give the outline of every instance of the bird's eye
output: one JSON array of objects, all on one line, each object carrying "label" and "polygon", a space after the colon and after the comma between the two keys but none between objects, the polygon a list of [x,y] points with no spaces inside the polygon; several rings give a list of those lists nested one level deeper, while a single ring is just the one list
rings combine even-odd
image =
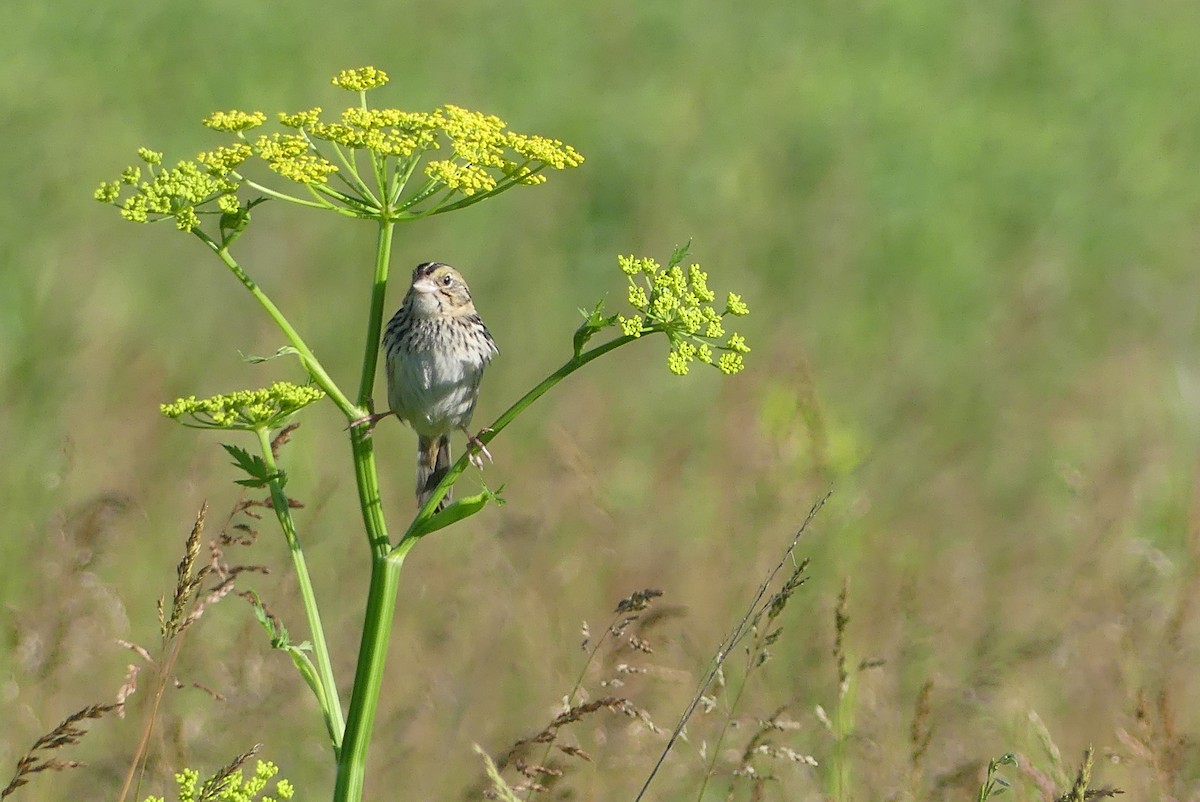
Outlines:
[{"label": "bird's eye", "polygon": [[449,287],[453,283],[453,279],[449,274],[443,276],[441,282],[444,286]]}]

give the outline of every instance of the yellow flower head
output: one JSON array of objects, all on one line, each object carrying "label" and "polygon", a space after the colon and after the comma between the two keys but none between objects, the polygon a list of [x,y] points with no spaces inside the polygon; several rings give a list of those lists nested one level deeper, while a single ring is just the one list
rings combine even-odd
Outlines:
[{"label": "yellow flower head", "polygon": [[385,85],[389,79],[386,73],[374,67],[368,66],[360,68],[340,71],[332,80],[332,84],[348,91],[362,92]]},{"label": "yellow flower head", "polygon": [[308,140],[301,134],[283,134],[275,133],[269,137],[264,135],[259,137],[254,147],[257,155],[265,161],[271,169],[284,177],[301,184],[325,183],[328,175],[338,171],[337,167],[322,157],[311,152]]},{"label": "yellow flower head", "polygon": [[[264,125],[268,116],[259,111],[216,111],[203,121],[205,126],[235,139],[202,152],[194,162],[163,171],[162,154],[142,147],[137,153],[144,164],[126,169],[115,182],[105,182],[93,193],[98,200],[115,205],[128,220],[147,223],[171,217],[182,230],[194,231],[216,218],[212,204],[227,214],[235,206],[232,197],[243,182],[252,182],[260,194],[354,216],[399,221],[460,209],[516,186],[543,184],[549,171],[579,166],[584,158],[571,146],[553,138],[509,131],[503,118],[448,103],[429,112],[367,107],[365,97],[333,119],[322,119],[321,107],[274,115],[282,131],[263,131],[253,139],[246,132]],[[339,72],[332,80],[334,85],[360,94],[388,83],[384,71],[368,66]],[[301,196],[257,185],[261,178],[245,165],[259,158],[273,173],[307,187]],[[219,244],[229,245],[229,230],[220,222]],[[329,176],[340,172],[346,179],[332,187]],[[199,232],[217,241],[213,231]]]},{"label": "yellow flower head", "polygon": [[253,155],[253,150],[250,145],[238,142],[231,146],[221,146],[213,150],[200,153],[197,157],[197,161],[208,169],[209,173],[215,176],[226,176]]},{"label": "yellow flower head", "polygon": [[461,192],[467,196],[489,191],[496,186],[496,181],[484,168],[473,164],[461,164],[452,160],[431,161],[427,166],[425,172],[430,178],[443,184],[447,187]]},{"label": "yellow flower head", "polygon": [[723,373],[727,375],[733,375],[744,369],[743,357],[739,354],[733,353],[725,353],[720,357],[717,367]]},{"label": "yellow flower head", "polygon": [[[243,390],[199,400],[194,396],[180,399],[160,407],[162,414],[192,427],[241,430],[274,429],[284,424],[291,415],[324,396],[323,391],[313,386],[301,386],[286,382],[276,382],[271,387],[254,390]],[[186,416],[190,421],[181,420]]]},{"label": "yellow flower head", "polygon": [[279,112],[279,119],[282,125],[289,128],[300,129],[305,129],[310,128],[318,123],[322,109],[319,106],[311,109],[291,114]]},{"label": "yellow flower head", "polygon": [[[105,182],[94,194],[99,201],[118,205],[123,217],[133,222],[145,223],[172,217],[180,230],[192,230],[200,225],[197,208],[224,195],[235,192],[239,182],[226,176],[214,175],[196,162],[184,161],[169,170],[155,170],[151,179],[137,183],[132,195],[120,200],[121,184],[117,182]],[[132,177],[134,168],[125,173],[125,184]]]},{"label": "yellow flower head", "polygon": [[[724,343],[725,330],[721,321],[728,314],[745,315],[749,310],[738,295],[729,293],[725,310],[719,311],[711,305],[716,296],[708,287],[708,275],[694,263],[685,270],[681,263],[687,251],[683,248],[677,251],[665,269],[651,258],[618,256],[618,266],[628,280],[627,299],[630,305],[646,317],[629,318],[619,315],[612,319],[620,326],[624,334],[640,336],[646,332],[660,331],[668,335],[672,344],[668,357],[668,367],[675,375],[685,375],[695,360],[712,365],[726,374],[736,373],[744,368],[742,355],[751,351],[742,335],[733,332]],[[717,350],[725,352],[718,359],[715,354]]]},{"label": "yellow flower head", "polygon": [[642,333],[643,323],[641,316],[638,315],[628,318],[618,314],[618,324],[622,330],[623,334],[627,336],[640,337]]},{"label": "yellow flower head", "polygon": [[203,121],[204,125],[218,131],[237,133],[252,129],[261,125],[266,121],[266,115],[260,111],[250,112],[244,112],[236,110],[225,112],[215,112]]}]

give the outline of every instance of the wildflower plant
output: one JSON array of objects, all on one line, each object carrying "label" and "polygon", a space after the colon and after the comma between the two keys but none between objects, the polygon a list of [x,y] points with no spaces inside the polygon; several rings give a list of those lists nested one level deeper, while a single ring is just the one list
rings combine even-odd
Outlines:
[{"label": "wildflower plant", "polygon": [[[645,333],[660,331],[667,335],[672,346],[667,359],[670,371],[677,375],[686,375],[695,360],[714,366],[727,375],[736,374],[744,368],[743,355],[750,351],[743,337],[734,331],[725,339],[723,320],[727,315],[742,316],[749,314],[749,308],[736,293],[728,293],[723,311],[719,312],[711,305],[717,296],[707,286],[708,275],[696,264],[690,265],[685,272],[681,263],[686,253],[686,249],[676,252],[665,270],[652,258],[618,257],[621,270],[628,278],[627,302],[639,313],[628,317],[619,314],[617,320],[625,335],[639,337]],[[725,352],[714,360],[714,350]]]},{"label": "wildflower plant", "polygon": [[260,429],[270,430],[283,428],[296,412],[324,397],[325,393],[313,385],[301,386],[288,382],[276,382],[271,387],[257,390],[242,390],[201,400],[191,397],[159,406],[162,414],[190,427],[254,431]]},{"label": "wildflower plant", "polygon": [[[320,706],[337,769],[334,800],[361,800],[367,749],[379,699],[400,574],[407,553],[422,537],[477,513],[499,497],[486,487],[437,511],[439,503],[470,462],[460,457],[398,539],[387,532],[370,428],[354,424],[370,415],[395,226],[466,208],[512,189],[543,184],[550,173],[580,166],[583,156],[557,139],[511,131],[499,117],[447,104],[425,112],[376,107],[367,97],[389,81],[383,70],[367,67],[340,72],[331,82],[354,96],[354,103],[332,115],[317,107],[268,115],[260,111],[229,110],[212,113],[202,123],[224,139],[192,158],[169,164],[163,153],[144,147],[137,151],[138,162],[97,188],[95,197],[135,224],[167,222],[201,241],[255,299],[287,340],[275,357],[296,357],[304,373],[304,383],[278,382],[265,389],[243,390],[203,399],[189,397],[161,406],[164,415],[191,427],[253,434],[258,454],[226,443],[245,487],[265,488],[289,547],[311,634],[311,642],[292,647],[282,623],[260,616],[274,646],[287,650]],[[235,244],[249,229],[255,208],[267,202],[283,202],[373,223],[376,231],[375,265],[362,278],[370,283],[360,375],[354,391],[340,386],[287,318],[234,255]],[[294,428],[293,419],[311,404],[327,398],[346,417],[372,570],[356,675],[345,713],[334,677],[314,591],[285,488],[288,476],[278,463],[278,450]],[[654,333],[667,336],[669,369],[683,376],[695,362],[708,363],[729,376],[740,371],[749,348],[740,334],[725,332],[725,319],[749,312],[739,296],[730,292],[720,307],[699,265],[684,267],[685,245],[663,267],[650,258],[620,257],[633,314],[605,315],[600,301],[575,333],[571,358],[518,400],[479,436],[485,445],[551,387],[595,358]],[[609,338],[589,348],[590,340],[608,330]]]},{"label": "wildflower plant", "polygon": [[[295,790],[290,781],[282,778],[271,784],[280,769],[270,761],[257,760],[254,774],[246,778],[241,768],[224,769],[212,778],[202,782],[198,771],[185,768],[174,775],[178,802],[285,802],[295,797]],[[151,796],[146,798],[145,802],[166,802],[165,797]]]}]

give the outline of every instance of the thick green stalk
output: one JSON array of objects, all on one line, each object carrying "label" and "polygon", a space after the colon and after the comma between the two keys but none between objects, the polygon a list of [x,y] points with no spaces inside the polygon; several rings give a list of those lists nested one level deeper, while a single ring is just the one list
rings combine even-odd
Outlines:
[{"label": "thick green stalk", "polygon": [[[386,556],[391,546],[382,509],[374,451],[374,443],[368,426],[351,426],[350,433],[357,487],[366,532],[374,555],[378,558]],[[377,244],[377,253],[368,318],[368,325],[357,400],[360,407],[370,408],[375,378],[388,276],[391,245],[395,223],[380,220]],[[351,699],[358,694],[358,678]],[[372,570],[378,570],[378,559]],[[366,648],[365,640],[360,648]],[[369,599],[368,610],[372,607]]]},{"label": "thick green stalk", "polygon": [[374,444],[369,432],[364,431],[365,427],[357,426],[351,429],[351,442],[356,482],[366,533],[373,552],[378,556],[386,555],[390,548],[390,541],[383,513],[376,464],[374,454]]},{"label": "thick green stalk", "polygon": [[377,254],[368,321],[368,327],[361,371],[361,378],[357,401],[360,406],[367,406],[372,394],[375,381],[389,268],[391,245],[395,223],[388,221],[380,221],[377,243]]},{"label": "thick green stalk", "polygon": [[[286,539],[296,574],[308,623],[318,671],[320,699],[318,698],[336,756],[340,749],[345,725],[339,697],[314,590],[287,499],[278,480],[272,480],[269,485],[272,505]],[[267,430],[260,428],[256,432],[264,461],[270,474],[275,475],[278,471]]]},{"label": "thick green stalk", "polygon": [[334,802],[361,802],[364,785],[367,753],[382,686],[389,638],[393,622],[403,556],[381,556],[376,552],[372,558],[372,568],[364,627],[359,654],[354,687],[349,710],[345,737],[339,757]]},{"label": "thick green stalk", "polygon": [[[390,542],[382,509],[372,438],[366,427],[352,426],[350,432],[356,481],[365,527],[372,553],[371,575],[354,685],[351,694],[345,735],[338,761],[334,802],[359,802],[362,798],[367,753],[382,684],[388,646],[395,610],[403,555],[389,555]],[[394,223],[381,220],[377,245],[377,255],[358,401],[361,406],[368,406],[374,385]]]}]

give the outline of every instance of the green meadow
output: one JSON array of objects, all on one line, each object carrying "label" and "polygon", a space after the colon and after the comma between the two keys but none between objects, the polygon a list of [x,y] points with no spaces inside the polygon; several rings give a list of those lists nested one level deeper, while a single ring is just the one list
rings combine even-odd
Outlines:
[{"label": "green meadow", "polygon": [[[562,770],[535,799],[633,800],[715,655],[815,504],[833,490],[795,547],[811,564],[775,623],[783,629],[759,667],[752,637],[735,650],[644,797],[649,800],[978,800],[989,760],[1013,752],[1006,799],[1052,801],[1068,791],[1090,746],[1092,789],[1123,788],[1127,799],[1194,799],[1200,792],[1200,609],[1200,6],[1173,0],[957,3],[946,0],[529,3],[97,2],[5,5],[0,11],[0,399],[0,771],[74,710],[114,700],[137,656],[121,640],[158,652],[158,599],[172,594],[185,538],[206,501],[209,539],[226,530],[254,541],[226,548],[226,559],[271,570],[239,576],[301,640],[308,638],[283,540],[273,522],[231,512],[246,497],[221,443],[251,444],[233,434],[190,431],[159,415],[160,402],[305,379],[296,361],[243,362],[285,344],[278,330],[210,252],[170,224],[131,225],[91,196],[149,146],[173,163],[221,141],[199,122],[215,110],[339,110],[352,98],[329,84],[338,70],[372,64],[392,76],[372,101],[414,111],[454,103],[575,146],[585,164],[465,210],[397,228],[387,314],[400,303],[411,267],[434,259],[460,267],[501,352],[484,379],[475,424],[484,425],[569,356],[580,307],[626,308],[618,253],[667,258],[686,241],[719,297],[737,291],[752,311],[736,323],[751,347],[744,373],[670,375],[664,337],[630,344],[569,378],[494,440],[483,479],[507,501],[419,543],[406,562],[368,771],[367,799],[476,800],[487,783],[475,743],[497,758],[552,722],[581,673],[587,699],[627,698],[640,714],[598,708],[558,733],[588,755],[530,753]],[[306,800],[327,798],[334,774],[318,709],[287,657],[272,650],[248,603],[230,594],[190,628],[158,711],[141,795],[172,793],[171,773],[187,766],[209,775],[257,743]],[[267,202],[238,246],[240,262],[297,326],[338,382],[356,382],[373,268],[374,229],[365,223]],[[369,567],[343,416],[328,402],[306,410],[282,455],[341,688],[352,682]],[[88,765],[34,775],[13,800],[116,798],[145,725],[153,683],[146,667],[124,718],[107,715],[56,756]],[[374,431],[384,506],[395,531],[413,514],[414,432],[388,419]],[[648,587],[664,594],[588,662],[580,624],[594,647],[621,599]],[[472,469],[457,487],[464,496],[480,482]]]}]

